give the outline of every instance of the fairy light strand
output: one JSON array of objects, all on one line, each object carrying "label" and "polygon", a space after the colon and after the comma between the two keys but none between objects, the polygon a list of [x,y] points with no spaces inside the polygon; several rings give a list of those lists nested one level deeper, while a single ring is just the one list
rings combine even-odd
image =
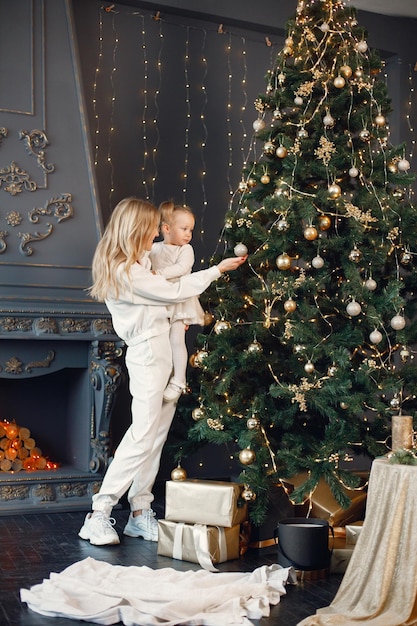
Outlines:
[{"label": "fairy light strand", "polygon": [[162,59],[164,40],[164,35],[162,31],[162,21],[158,16],[159,28],[159,38],[160,44],[158,50],[157,62],[156,64],[158,76],[157,86],[155,90],[154,99],[155,114],[153,122],[155,133],[155,143],[152,152],[152,157],[154,173],[152,179],[152,201],[155,197],[155,186],[157,181],[158,173],[157,161],[160,136],[158,124],[159,114],[159,98],[162,86]]},{"label": "fairy light strand", "polygon": [[[205,227],[204,229],[206,210],[208,205],[206,189],[206,166],[205,153],[208,137],[208,132],[205,118],[205,114],[208,102],[206,85],[206,81],[208,70],[208,65],[206,55],[206,48],[207,32],[204,28],[201,49],[201,62],[203,70],[203,73],[201,81],[201,91],[203,96],[203,100],[200,115],[200,119],[202,131],[202,138],[200,144],[201,174],[200,178],[201,182],[202,198],[202,205],[200,221],[200,241],[204,242]],[[205,264],[205,259],[201,257],[200,262],[201,267]]]},{"label": "fairy light strand", "polygon": [[139,15],[142,24],[141,29],[141,44],[143,64],[143,102],[141,126],[143,149],[143,161],[141,169],[142,185],[144,192],[145,198],[149,200],[149,192],[146,177],[146,171],[149,153],[148,152],[147,124],[148,112],[148,64],[146,42],[146,35],[144,19],[144,15]]},{"label": "fairy light strand", "polygon": [[93,96],[92,101],[94,121],[95,121],[94,136],[94,164],[96,168],[98,165],[100,142],[100,119],[97,107],[97,87],[102,67],[103,49],[103,21],[102,17],[103,15],[101,7],[99,10],[99,44],[98,59],[95,71],[93,85]]},{"label": "fairy light strand", "polygon": [[114,129],[115,109],[116,103],[115,76],[117,69],[116,64],[118,44],[119,42],[115,19],[116,13],[112,12],[112,27],[113,37],[112,60],[112,68],[110,74],[110,98],[111,102],[110,111],[110,118],[108,138],[107,160],[110,170],[109,206],[113,206],[114,182],[114,167],[112,158],[112,154]]},{"label": "fairy light strand", "polygon": [[188,175],[189,155],[189,137],[191,118],[190,86],[189,81],[189,36],[190,30],[187,26],[186,31],[185,49],[184,58],[184,70],[185,92],[186,118],[184,144],[184,160],[183,183],[182,194],[183,192],[183,205],[185,206],[187,202]]}]

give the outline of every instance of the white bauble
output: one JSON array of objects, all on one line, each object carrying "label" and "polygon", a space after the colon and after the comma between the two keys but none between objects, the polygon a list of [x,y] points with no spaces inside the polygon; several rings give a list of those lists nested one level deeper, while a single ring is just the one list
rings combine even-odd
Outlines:
[{"label": "white bauble", "polygon": [[324,265],[324,259],[319,255],[317,255],[317,256],[313,258],[311,262],[312,266],[316,269],[319,269],[323,267]]},{"label": "white bauble", "polygon": [[253,122],[253,130],[254,128],[255,132],[259,132],[261,131],[265,128],[265,124],[264,120],[260,119],[258,119]]},{"label": "white bauble", "polygon": [[303,100],[300,96],[296,96],[294,99],[294,104],[298,106],[301,106],[303,104]]},{"label": "white bauble", "polygon": [[358,52],[365,53],[368,49],[368,45],[366,41],[362,40],[357,43],[355,47]]},{"label": "white bauble", "polygon": [[354,166],[350,168],[348,173],[351,178],[356,178],[359,174],[359,170],[355,167]]},{"label": "white bauble", "polygon": [[383,337],[382,333],[376,329],[370,333],[369,338],[372,344],[378,344],[382,341]]},{"label": "white bauble", "polygon": [[365,286],[369,291],[373,291],[377,288],[377,284],[375,280],[371,278],[368,278],[365,282]]},{"label": "white bauble", "polygon": [[244,243],[239,243],[235,245],[234,250],[234,254],[238,257],[247,255],[248,251],[248,249]]},{"label": "white bauble", "polygon": [[400,159],[402,160],[398,161],[397,166],[398,170],[404,172],[404,171],[408,171],[410,168],[410,162],[406,159]]},{"label": "white bauble", "polygon": [[405,327],[406,323],[405,319],[403,316],[399,315],[395,315],[391,320],[391,327],[395,330],[401,330]]},{"label": "white bauble", "polygon": [[362,310],[360,304],[354,300],[347,305],[346,309],[347,313],[351,316],[356,316],[360,314]]}]

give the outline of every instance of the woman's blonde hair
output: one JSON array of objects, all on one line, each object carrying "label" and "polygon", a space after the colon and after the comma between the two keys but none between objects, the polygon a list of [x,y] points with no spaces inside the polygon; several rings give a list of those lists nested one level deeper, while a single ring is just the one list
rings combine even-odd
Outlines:
[{"label": "woman's blonde hair", "polygon": [[146,242],[158,226],[160,219],[159,210],[150,202],[133,197],[129,197],[119,202],[113,211],[109,221],[95,251],[92,263],[92,271],[93,283],[88,291],[93,298],[100,301],[104,301],[111,291],[111,296],[117,298],[119,294],[119,283],[117,279],[117,269],[124,262],[127,276],[134,263],[141,259],[146,250]]}]

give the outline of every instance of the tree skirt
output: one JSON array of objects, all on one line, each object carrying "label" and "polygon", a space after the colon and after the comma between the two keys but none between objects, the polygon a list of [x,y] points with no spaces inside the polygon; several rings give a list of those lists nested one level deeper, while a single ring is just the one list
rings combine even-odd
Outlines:
[{"label": "tree skirt", "polygon": [[60,573],[51,573],[49,578],[29,589],[21,589],[21,599],[32,610],[48,617],[63,617],[106,625],[122,623],[126,626],[204,626],[251,625],[250,619],[259,619],[270,614],[270,605],[278,604],[281,596],[285,594],[285,583],[296,583],[295,572],[290,568],[283,568],[278,565],[263,566],[250,573],[228,572],[213,573],[205,570],[179,572],[171,568],[166,568],[154,570],[145,566],[115,566],[89,557],[70,566]]}]

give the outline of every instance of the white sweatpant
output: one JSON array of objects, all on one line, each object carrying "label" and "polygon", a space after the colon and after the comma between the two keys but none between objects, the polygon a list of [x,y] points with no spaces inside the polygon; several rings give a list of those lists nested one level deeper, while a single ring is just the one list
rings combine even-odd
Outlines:
[{"label": "white sweatpant", "polygon": [[176,402],[163,402],[163,393],[172,372],[172,357],[168,331],[163,334],[127,348],[126,355],[126,365],[128,370],[130,391],[132,395],[132,423],[122,439],[106,472],[99,492],[93,496],[93,510],[102,511],[108,515],[124,493],[128,490],[128,499],[132,510],[148,509],[154,498],[152,490],[159,467],[161,455],[176,408]]},{"label": "white sweatpant", "polygon": [[184,322],[181,320],[176,320],[171,324],[170,333],[170,340],[172,352],[173,366],[173,380],[176,384],[185,386],[186,378],[186,371],[188,360],[188,352],[186,344],[185,335],[186,331]]}]

